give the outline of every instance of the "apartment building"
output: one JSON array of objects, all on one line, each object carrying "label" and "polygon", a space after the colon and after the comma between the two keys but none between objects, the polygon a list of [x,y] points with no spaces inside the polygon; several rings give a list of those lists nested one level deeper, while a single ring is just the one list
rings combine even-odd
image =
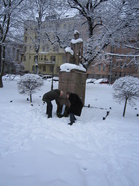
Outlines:
[{"label": "apartment building", "polygon": [[[98,58],[93,61],[88,70],[88,77],[91,77],[97,79],[102,78],[106,78],[112,83],[117,79],[128,75],[132,76],[139,77],[139,68],[137,64],[139,60],[139,57],[134,58],[131,54],[130,56],[130,52],[132,52],[132,49],[125,49],[121,47],[117,48],[119,47],[112,48],[111,46],[108,46],[105,50],[105,54],[100,55]],[[109,53],[111,53],[114,55],[109,55]]]}]

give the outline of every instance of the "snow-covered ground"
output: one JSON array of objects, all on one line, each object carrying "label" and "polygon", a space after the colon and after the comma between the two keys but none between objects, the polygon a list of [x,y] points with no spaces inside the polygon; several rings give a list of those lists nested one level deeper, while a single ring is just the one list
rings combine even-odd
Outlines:
[{"label": "snow-covered ground", "polygon": [[[42,88],[33,95],[33,106],[27,100],[28,96],[19,94],[17,88],[16,78],[12,81],[4,80],[4,88],[0,89],[0,186],[139,186],[139,117],[136,116],[139,114],[139,99],[134,107],[127,106],[126,115],[124,119],[122,116],[123,106],[113,100],[112,93],[112,86],[107,85],[93,84],[92,83],[86,84],[86,93],[85,104],[98,108],[90,108],[84,107],[82,113],[81,117],[77,117],[76,123],[71,126],[66,124],[69,122],[69,118],[58,118],[55,113],[56,109],[56,105],[53,101],[53,118],[48,119],[45,114],[46,105],[43,105],[42,100],[42,95],[51,89],[51,81],[45,80]],[[103,118],[107,111],[111,111],[109,115],[104,121]],[[58,88],[58,82],[54,82],[54,88]]]}]

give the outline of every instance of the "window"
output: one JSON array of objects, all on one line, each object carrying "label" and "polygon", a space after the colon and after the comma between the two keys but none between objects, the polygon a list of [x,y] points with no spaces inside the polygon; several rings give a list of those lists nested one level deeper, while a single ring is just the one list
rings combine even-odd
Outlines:
[{"label": "window", "polygon": [[47,44],[46,50],[48,51],[46,52],[49,52],[50,48]]},{"label": "window", "polygon": [[44,55],[44,59],[46,62],[46,55]]},{"label": "window", "polygon": [[28,47],[24,46],[24,52],[26,52],[27,48]]},{"label": "window", "polygon": [[129,68],[132,68],[132,64],[131,65],[130,63]]},{"label": "window", "polygon": [[119,71],[119,77],[123,76],[122,75],[121,71],[120,73]]},{"label": "window", "polygon": [[45,46],[43,46],[42,49],[43,52],[45,52]]},{"label": "window", "polygon": [[115,66],[117,67],[118,66],[118,62],[116,60]]},{"label": "window", "polygon": [[50,72],[53,72],[54,67],[52,66],[54,65],[50,66]]},{"label": "window", "polygon": [[25,42],[27,42],[27,36],[25,36]]},{"label": "window", "polygon": [[43,71],[46,71],[46,66],[43,66]]},{"label": "window", "polygon": [[57,45],[53,47],[53,51],[56,52],[58,52],[58,45]]},{"label": "window", "polygon": [[50,60],[52,61],[56,61],[56,56],[50,56]]},{"label": "window", "polygon": [[98,70],[101,70],[101,64],[98,65]]},{"label": "window", "polygon": [[66,58],[64,54],[63,56],[63,63],[65,63],[66,62]]},{"label": "window", "polygon": [[19,61],[19,50],[17,50],[16,56],[16,60]]},{"label": "window", "polygon": [[107,65],[103,64],[103,71],[105,71],[106,66]]},{"label": "window", "polygon": [[115,72],[115,77],[117,77],[117,72]]},{"label": "window", "polygon": [[35,62],[36,58],[34,55],[34,60]]},{"label": "window", "polygon": [[[122,69],[122,62],[120,62],[120,66]],[[120,77],[121,77],[121,76],[120,75]]]},{"label": "window", "polygon": [[43,55],[41,55],[41,62],[43,59]]}]

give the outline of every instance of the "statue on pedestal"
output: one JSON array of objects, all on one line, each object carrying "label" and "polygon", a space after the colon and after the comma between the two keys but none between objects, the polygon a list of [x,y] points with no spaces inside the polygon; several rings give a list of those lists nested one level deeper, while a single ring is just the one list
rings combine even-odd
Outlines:
[{"label": "statue on pedestal", "polygon": [[[70,46],[65,48],[66,59],[66,63],[65,63],[60,66],[59,79],[59,89],[64,91],[65,92],[69,91],[70,92],[74,94],[77,94],[81,100],[84,106],[85,99],[85,95],[86,79],[86,70],[83,66],[83,40],[78,36],[80,35],[78,31],[76,29],[74,32],[74,39],[71,40]],[[59,110],[60,111],[56,114],[60,116],[62,114],[57,114],[59,113],[61,113],[61,109],[65,104],[68,109],[70,104],[68,99],[66,98],[68,97],[65,97],[60,100],[61,106],[61,108],[59,106]]]},{"label": "statue on pedestal", "polygon": [[65,49],[66,55],[66,62],[69,63],[75,64],[78,65],[81,63],[82,63],[83,55],[83,40],[80,38],[79,37],[80,34],[79,33],[76,29],[74,32],[74,39],[71,40],[71,45],[70,47],[66,47]]}]

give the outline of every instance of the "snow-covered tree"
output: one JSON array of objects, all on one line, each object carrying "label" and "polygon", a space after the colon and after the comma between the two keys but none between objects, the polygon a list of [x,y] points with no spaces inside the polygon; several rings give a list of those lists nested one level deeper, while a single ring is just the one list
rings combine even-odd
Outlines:
[{"label": "snow-covered tree", "polygon": [[41,77],[35,74],[26,74],[22,76],[21,79],[17,82],[18,86],[19,93],[22,94],[28,94],[30,97],[30,102],[32,102],[32,94],[36,92],[36,90],[37,90],[43,85],[43,81]]},{"label": "snow-covered tree", "polygon": [[24,0],[1,0],[0,3],[0,88],[4,87],[3,86],[2,77],[4,73],[5,59],[5,42],[8,35],[10,29],[12,29],[13,23],[15,19],[16,21],[16,17],[18,13],[20,11],[19,7]]},{"label": "snow-covered tree", "polygon": [[[40,49],[40,47],[41,47],[45,47],[49,41],[52,45],[56,43],[56,42],[60,44],[61,44],[61,36],[56,31],[58,30],[59,26],[58,20],[59,20],[62,13],[63,12],[65,12],[64,6],[65,4],[65,2],[61,0],[36,0],[38,1],[30,0],[26,0],[28,3],[27,13],[25,14],[24,25],[25,29],[25,33],[27,34],[30,41],[30,43],[26,43],[26,46],[24,47],[28,47],[33,46],[33,48],[35,52],[34,66],[35,68],[34,70],[37,75],[38,73],[38,57]],[[48,21],[47,22],[47,18],[56,19],[55,24],[53,25],[51,24],[49,25],[50,20]],[[62,34],[61,32],[61,35],[64,35],[64,33]],[[43,46],[42,45],[42,40],[43,42]],[[30,44],[30,46],[27,45]],[[31,29],[31,33],[30,31]]]},{"label": "snow-covered tree", "polygon": [[[139,23],[139,1],[137,0],[85,0],[87,1],[79,0],[68,0],[68,2],[71,8],[77,9],[81,15],[85,17],[89,27],[90,38],[87,43],[85,48],[85,52],[84,56],[86,61],[86,67],[88,68],[92,62],[93,61],[100,55],[101,56],[106,55],[107,50],[105,50],[107,46],[109,46],[116,47],[121,46],[126,49],[135,49],[131,51],[133,52],[128,53],[127,56],[132,58],[133,59],[135,63],[139,64],[139,60],[137,58],[139,57],[138,53],[139,49],[138,45]],[[109,56],[113,55],[111,50],[108,54]]]},{"label": "snow-covered tree", "polygon": [[126,76],[121,78],[120,78],[115,81],[113,85],[114,92],[113,95],[114,99],[120,102],[121,104],[121,102],[125,102],[124,105],[123,118],[125,115],[127,102],[129,102],[129,103],[131,106],[135,104],[135,101],[138,97],[139,99],[139,78],[134,77],[130,76]]}]

